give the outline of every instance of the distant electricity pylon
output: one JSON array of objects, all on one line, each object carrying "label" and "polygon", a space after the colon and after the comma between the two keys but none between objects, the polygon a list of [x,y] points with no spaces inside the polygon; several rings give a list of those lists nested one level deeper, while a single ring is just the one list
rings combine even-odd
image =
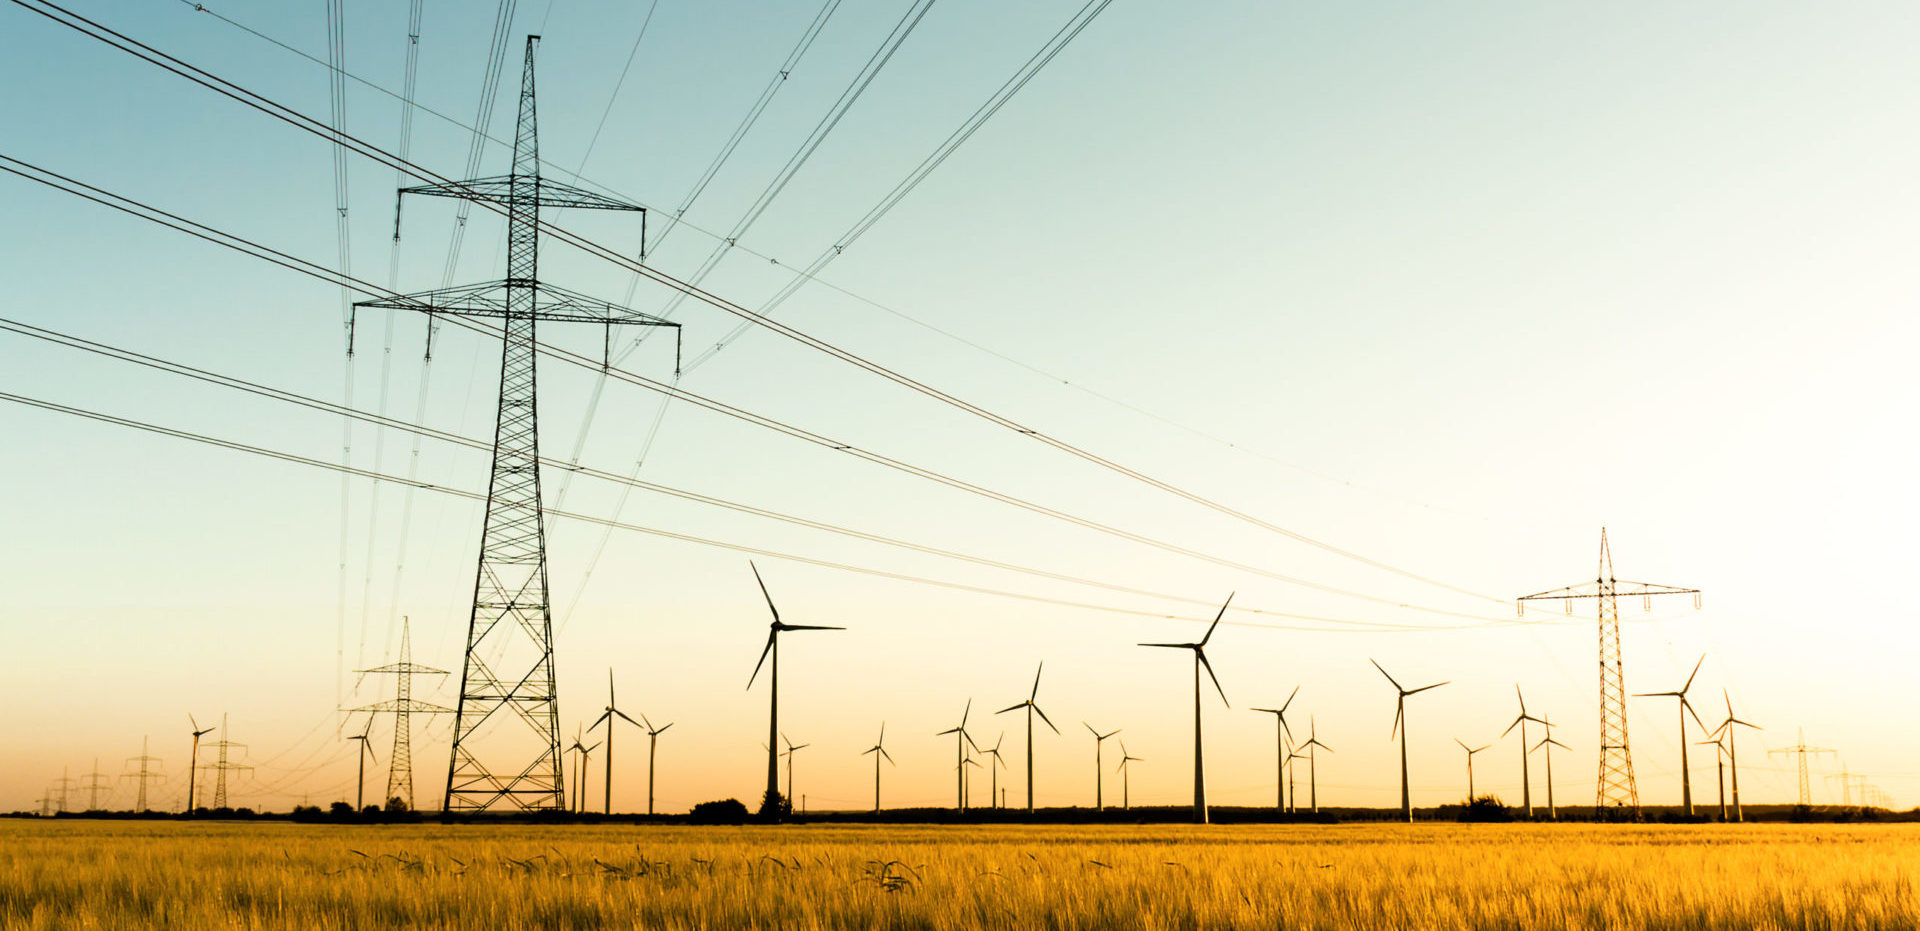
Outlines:
[{"label": "distant electricity pylon", "polygon": [[667,321],[548,285],[538,281],[538,212],[540,207],[632,211],[644,213],[640,206],[540,178],[538,157],[534,65],[538,36],[527,38],[511,174],[400,189],[400,193],[499,203],[507,214],[507,276],[502,280],[362,302],[354,306],[420,311],[429,315],[444,314],[499,319],[502,335],[502,360],[492,467],[446,785],[446,810],[483,810],[503,801],[524,809],[565,809],[565,795],[540,480],[536,396],[536,322],[598,323],[606,328],[609,353],[613,325],[678,326]]},{"label": "distant electricity pylon", "polygon": [[93,772],[86,774],[88,781],[84,788],[88,789],[89,797],[87,811],[99,810],[99,793],[103,788],[111,790],[111,785],[102,778],[106,775],[98,770],[98,761],[96,757]]},{"label": "distant electricity pylon", "polygon": [[1516,600],[1522,615],[1526,602],[1564,600],[1566,613],[1571,616],[1575,599],[1593,599],[1598,603],[1600,746],[1595,811],[1603,816],[1608,808],[1639,810],[1640,805],[1629,748],[1622,651],[1619,628],[1618,599],[1621,594],[1640,597],[1648,611],[1654,595],[1692,594],[1696,609],[1700,608],[1700,590],[1639,582],[1621,582],[1615,579],[1606,530],[1602,527],[1598,575],[1595,581],[1524,596]]},{"label": "distant electricity pylon", "polygon": [[1807,759],[1808,754],[1835,753],[1832,749],[1808,746],[1804,739],[1804,728],[1800,728],[1798,742],[1793,746],[1769,750],[1769,755],[1790,753],[1796,755],[1798,775],[1798,804],[1802,806],[1811,806],[1810,784],[1808,772]]},{"label": "distant electricity pylon", "polygon": [[141,755],[127,759],[128,763],[138,763],[139,769],[134,773],[125,774],[122,778],[131,778],[136,780],[137,792],[134,811],[144,812],[148,810],[147,788],[149,779],[165,778],[150,771],[150,764],[160,762],[159,758],[148,755],[148,738],[143,737],[142,750]]},{"label": "distant electricity pylon", "polygon": [[403,618],[403,634],[398,662],[358,671],[362,674],[392,674],[396,676],[397,688],[396,698],[361,707],[353,710],[374,713],[392,713],[395,717],[395,731],[386,792],[383,798],[383,806],[398,798],[409,810],[415,808],[410,749],[410,715],[414,713],[430,714],[453,713],[453,708],[411,699],[411,679],[416,674],[447,675],[447,670],[412,663],[410,647],[410,619]]},{"label": "distant electricity pylon", "polygon": [[69,795],[71,787],[77,780],[70,778],[67,767],[63,767],[62,776],[55,782],[59,787],[55,812],[63,812],[69,809]]},{"label": "distant electricity pylon", "polygon": [[221,739],[210,745],[218,750],[218,761],[211,766],[217,773],[213,809],[228,808],[228,793],[227,786],[229,771],[249,771],[254,767],[229,761],[229,750],[233,748],[245,749],[245,745],[228,740],[227,715],[223,713],[220,731]]}]

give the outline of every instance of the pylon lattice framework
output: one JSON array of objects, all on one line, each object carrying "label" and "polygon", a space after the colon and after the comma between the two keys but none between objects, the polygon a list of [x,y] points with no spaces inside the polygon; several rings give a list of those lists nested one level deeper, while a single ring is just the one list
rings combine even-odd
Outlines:
[{"label": "pylon lattice framework", "polygon": [[396,698],[354,709],[371,713],[392,713],[395,717],[395,733],[389,761],[389,776],[383,804],[390,805],[396,798],[409,809],[415,808],[410,747],[410,716],[414,713],[432,714],[453,713],[455,709],[411,699],[411,681],[415,674],[446,675],[446,670],[412,663],[410,646],[410,621],[404,620],[399,662],[359,671],[363,674],[392,674],[396,676]]},{"label": "pylon lattice framework", "polygon": [[1599,564],[1596,581],[1528,595],[1516,600],[1523,615],[1527,601],[1564,601],[1566,615],[1572,615],[1574,600],[1589,599],[1597,601],[1600,724],[1600,748],[1595,805],[1597,814],[1610,810],[1632,809],[1637,815],[1640,805],[1629,746],[1623,659],[1619,626],[1618,599],[1621,594],[1640,597],[1649,611],[1653,595],[1691,594],[1698,609],[1701,592],[1695,589],[1639,582],[1621,582],[1615,578],[1606,529],[1602,527]]},{"label": "pylon lattice framework", "polygon": [[363,302],[354,305],[499,319],[503,338],[499,397],[491,475],[453,733],[445,800],[446,810],[483,810],[502,802],[524,809],[564,809],[564,785],[537,440],[536,325],[537,321],[599,323],[610,332],[614,325],[679,326],[664,320],[538,282],[538,209],[546,207],[644,212],[641,207],[539,177],[534,71],[538,35],[527,39],[512,168],[510,175],[400,189],[400,193],[464,199],[502,205],[507,215],[507,276],[504,280]]}]

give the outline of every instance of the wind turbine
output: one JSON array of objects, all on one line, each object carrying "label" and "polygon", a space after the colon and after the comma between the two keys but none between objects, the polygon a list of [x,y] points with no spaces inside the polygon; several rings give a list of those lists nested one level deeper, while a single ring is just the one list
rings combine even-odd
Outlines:
[{"label": "wind turbine", "polygon": [[1138,645],[1149,647],[1190,649],[1194,655],[1194,737],[1195,741],[1194,764],[1194,817],[1197,823],[1208,823],[1208,813],[1205,794],[1201,704],[1200,673],[1203,667],[1212,680],[1224,703],[1231,707],[1203,651],[1233,598],[1231,593],[1200,641],[1189,643],[1143,643]]},{"label": "wind turbine", "polygon": [[1044,661],[1037,666],[1035,680],[1028,700],[1000,710],[996,714],[1022,709],[1026,709],[1027,736],[1026,771],[1026,809],[1030,815],[1034,810],[1033,795],[1033,715],[1038,713],[1042,721],[1058,735],[1059,732],[1036,703],[1038,686],[1044,666]]},{"label": "wind turbine", "polygon": [[1308,757],[1310,776],[1310,804],[1313,812],[1318,814],[1317,797],[1317,749],[1326,749],[1330,752],[1334,752],[1331,748],[1317,740],[1317,730],[1310,716],[1310,735],[1309,740],[1300,746],[1308,750]]},{"label": "wind turbine", "polygon": [[1083,725],[1094,737],[1096,741],[1096,811],[1104,808],[1102,791],[1103,769],[1101,758],[1101,750],[1104,740],[1113,737],[1120,732],[1119,728],[1104,735],[1083,720]]},{"label": "wind turbine", "polygon": [[1716,782],[1721,822],[1726,823],[1728,819],[1727,792],[1725,773],[1725,750],[1724,735],[1696,742],[1697,745],[1712,745],[1716,747],[1715,757],[1716,767]]},{"label": "wind turbine", "polygon": [[592,745],[583,745],[581,732],[577,728],[576,739],[568,749],[579,754],[580,764],[576,773],[574,800],[577,812],[584,814],[586,810],[584,793],[586,789],[587,768],[591,752],[599,747],[599,743]]},{"label": "wind turbine", "polygon": [[990,774],[990,795],[989,804],[990,808],[1000,807],[1000,791],[997,785],[997,769],[1006,767],[1000,752],[1000,748],[1004,740],[1004,731],[992,748],[980,751],[985,755],[990,755],[994,762],[987,766]]},{"label": "wind turbine", "polygon": [[1279,709],[1261,708],[1254,708],[1250,710],[1263,713],[1271,713],[1276,715],[1276,773],[1277,793],[1276,812],[1286,811],[1286,799],[1288,792],[1282,781],[1282,771],[1286,766],[1290,751],[1287,745],[1287,740],[1290,736],[1290,728],[1286,725],[1284,714],[1301,687],[1297,686]]},{"label": "wind turbine", "polygon": [[875,801],[874,810],[876,814],[880,811],[881,768],[880,764],[883,757],[890,766],[894,762],[884,748],[884,738],[885,724],[883,720],[878,739],[874,746],[862,752],[862,755],[874,754],[875,776]]},{"label": "wind turbine", "polygon": [[1714,732],[1725,731],[1726,749],[1731,778],[1734,818],[1735,822],[1743,822],[1744,818],[1739,789],[1736,745],[1733,736],[1732,725],[1738,725],[1756,729],[1763,729],[1758,726],[1737,718],[1731,707],[1730,696],[1723,688],[1723,699],[1726,703],[1727,717]]},{"label": "wind turbine", "polygon": [[970,713],[971,697],[964,707],[961,722],[955,727],[939,732],[934,736],[956,735],[956,811],[964,811],[966,807],[966,787],[965,774],[966,746],[974,742],[965,728]]},{"label": "wind turbine", "polygon": [[1533,807],[1531,801],[1531,786],[1529,766],[1529,747],[1526,724],[1530,721],[1540,723],[1540,719],[1529,714],[1524,703],[1524,697],[1517,682],[1515,688],[1520,710],[1516,718],[1500,736],[1503,738],[1517,726],[1520,730],[1520,737],[1523,777],[1523,805],[1529,818],[1533,817]]},{"label": "wind turbine", "polygon": [[780,754],[787,758],[787,798],[789,806],[791,806],[793,797],[793,763],[797,750],[807,748],[811,744],[795,744],[782,733],[778,737],[787,744],[787,749]]},{"label": "wind turbine", "polygon": [[1466,753],[1466,757],[1468,781],[1468,789],[1467,800],[1470,807],[1475,797],[1473,770],[1473,755],[1488,749],[1490,745],[1477,748],[1470,747],[1456,737],[1455,741]]},{"label": "wind turbine", "polygon": [[658,728],[653,727],[647,717],[643,714],[641,719],[647,732],[649,739],[648,772],[648,807],[647,812],[649,816],[654,815],[655,759],[658,736],[671,727],[673,722],[667,724]]},{"label": "wind turbine", "polygon": [[189,776],[189,782],[187,794],[186,813],[190,816],[194,810],[195,785],[197,773],[197,750],[200,738],[204,735],[213,731],[212,727],[202,729],[197,725],[197,721],[190,715],[190,723],[192,727],[192,749],[190,757]]},{"label": "wind turbine", "polygon": [[1402,805],[1403,816],[1408,823],[1412,822],[1408,773],[1407,736],[1404,724],[1404,712],[1405,700],[1412,695],[1450,683],[1450,680],[1410,690],[1404,688],[1375,661],[1370,658],[1370,662],[1386,677],[1396,690],[1397,694],[1396,714],[1390,738],[1397,736],[1400,740]]},{"label": "wind turbine", "polygon": [[1293,801],[1293,806],[1287,811],[1291,813],[1297,811],[1297,790],[1294,783],[1297,772],[1294,760],[1311,760],[1310,753],[1299,753],[1300,747],[1289,751],[1286,761],[1286,772],[1287,794]]},{"label": "wind turbine", "polygon": [[[785,631],[806,630],[842,630],[846,628],[814,625],[797,625],[784,623],[755,565],[750,560],[750,565],[772,615],[767,642],[746,688],[750,689],[760,669],[772,655],[772,665],[770,672],[770,709],[765,801],[771,805],[781,798],[778,787],[777,738],[779,734],[778,721],[778,649],[779,635]],[[791,799],[786,799],[786,805],[791,808]]]},{"label": "wind turbine", "polygon": [[1130,776],[1129,763],[1134,762],[1144,762],[1142,758],[1134,757],[1130,755],[1124,745],[1124,741],[1120,741],[1123,756],[1116,770],[1123,776],[1123,810],[1130,810]]},{"label": "wind turbine", "polygon": [[1551,766],[1551,752],[1553,747],[1567,749],[1566,745],[1562,744],[1551,736],[1551,720],[1541,719],[1540,722],[1546,731],[1546,736],[1531,749],[1534,750],[1545,750],[1547,794],[1550,819],[1557,821],[1557,808],[1555,804]]},{"label": "wind turbine", "polygon": [[617,709],[612,669],[609,668],[609,701],[602,715],[586,728],[590,730],[606,724],[607,730],[604,742],[606,749],[603,806],[606,813],[611,815],[611,795],[614,727],[615,719],[622,720],[637,727],[646,728]]},{"label": "wind turbine", "polygon": [[1704,660],[1704,653],[1681,689],[1676,691],[1649,693],[1636,693],[1635,697],[1675,697],[1678,701],[1678,707],[1683,798],[1683,807],[1687,817],[1694,816],[1685,726],[1686,717],[1691,713],[1703,732],[1707,730],[1691,707],[1686,695]]},{"label": "wind turbine", "polygon": [[360,751],[357,755],[358,767],[358,773],[356,781],[356,797],[355,812],[364,812],[364,765],[367,758],[374,755],[369,742],[369,737],[373,718],[370,714],[367,724],[360,735],[353,735],[346,739],[360,742]]}]

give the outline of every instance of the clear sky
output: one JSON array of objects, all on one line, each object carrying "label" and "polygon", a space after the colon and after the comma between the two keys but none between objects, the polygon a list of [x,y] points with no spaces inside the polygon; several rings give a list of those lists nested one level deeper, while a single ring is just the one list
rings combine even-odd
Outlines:
[{"label": "clear sky", "polygon": [[[1905,3],[1655,5],[1115,3],[884,221],[777,311],[782,320],[1020,421],[1308,536],[1494,599],[1413,582],[1209,512],[957,413],[766,332],[751,332],[684,377],[684,387],[898,458],[1197,550],[1392,602],[1358,600],[1184,558],[1002,507],[677,404],[669,408],[641,475],[651,481],[1054,572],[1343,623],[1230,612],[1210,654],[1233,707],[1208,699],[1209,788],[1216,804],[1266,804],[1273,788],[1270,705],[1292,690],[1335,754],[1320,761],[1323,803],[1394,804],[1392,693],[1368,657],[1410,682],[1453,680],[1410,711],[1416,805],[1459,798],[1465,770],[1453,738],[1491,744],[1512,716],[1516,682],[1572,749],[1554,768],[1561,800],[1592,800],[1597,718],[1593,624],[1499,602],[1592,578],[1600,525],[1611,528],[1619,577],[1705,589],[1705,603],[1622,604],[1629,691],[1675,689],[1701,653],[1700,716],[1718,722],[1722,687],[1764,732],[1741,735],[1747,800],[1792,801],[1792,760],[1760,751],[1805,739],[1840,752],[1817,763],[1815,799],[1836,802],[1841,764],[1910,806],[1920,801],[1920,750],[1908,738],[1915,634],[1914,345],[1920,11]],[[400,616],[412,618],[416,661],[458,670],[480,506],[353,481],[344,502],[350,559],[341,573],[339,475],[4,404],[4,635],[18,712],[0,721],[0,808],[28,808],[63,771],[119,773],[147,735],[182,791],[189,715],[229,721],[255,770],[231,788],[234,803],[270,807],[351,796],[354,757],[335,710],[386,697],[347,671],[391,658]],[[949,728],[971,696],[978,738],[1022,740],[1015,716],[982,714],[1022,699],[1042,659],[1041,705],[1066,734],[1037,738],[1039,804],[1090,803],[1093,726],[1125,729],[1136,804],[1190,799],[1191,698],[1185,658],[1134,643],[1194,638],[1210,608],[1009,574],[549,473],[568,510],[863,567],[1189,619],[1162,619],[976,594],[764,557],[759,566],[789,621],[850,628],[794,637],[783,652],[783,726],[803,750],[797,788],[814,808],[868,805],[873,734],[887,722],[887,804],[952,804]],[[0,11],[0,151],[330,265],[337,251],[328,145],[11,5]],[[550,541],[564,730],[599,713],[611,664],[627,710],[678,725],[661,740],[660,806],[759,794],[766,693],[743,690],[768,620],[743,554],[559,520]],[[8,318],[337,401],[345,379],[338,290],[8,176],[0,179],[0,290]],[[665,212],[684,199],[820,7],[811,0],[715,4],[525,0],[512,32],[540,32],[541,149],[549,161]],[[756,306],[868,210],[1081,7],[1078,1],[938,3],[706,287]],[[338,462],[339,419],[0,333],[0,389]],[[909,6],[902,0],[845,0],[752,130],[650,263],[689,276],[766,185]],[[326,69],[176,0],[74,1],[79,12],[307,113],[327,116]],[[660,397],[614,382],[581,440],[593,374],[549,363],[541,371],[544,452],[625,474],[642,448]],[[492,7],[425,0],[416,103],[469,124],[479,102]],[[447,329],[425,386],[424,421],[472,436],[490,435],[497,344]],[[362,316],[353,403],[411,420],[422,390],[421,319]],[[348,178],[353,271],[384,284],[391,254],[393,172],[356,160]],[[346,2],[347,70],[390,91],[401,86],[406,4]],[[1629,720],[1643,801],[1678,801],[1678,739],[1670,702],[1637,699]],[[454,207],[410,202],[395,277],[402,291],[441,284]],[[214,3],[213,11],[324,60],[325,5]],[[470,130],[424,111],[415,117],[412,158],[449,176],[462,173]],[[565,287],[618,300],[628,274],[554,246],[542,276]],[[348,130],[393,148],[401,106],[378,89],[349,85]],[[416,466],[428,482],[482,491],[485,456],[427,441]],[[453,280],[500,278],[502,225],[476,212]],[[354,429],[354,465],[406,473],[411,440]],[[691,302],[680,308],[689,358],[731,331],[736,318]],[[447,753],[444,720],[415,741],[421,798],[435,799]],[[641,739],[623,732],[615,807],[644,806]],[[627,250],[639,241],[630,217],[561,215],[559,222]],[[1518,796],[1512,738],[1476,766],[1480,786]],[[516,37],[492,127],[508,138],[520,45]],[[668,378],[671,355],[654,341],[625,365]],[[600,333],[551,327],[544,339],[597,353]],[[1698,798],[1712,798],[1711,756],[1694,747]],[[657,312],[669,295],[647,284],[632,304]],[[507,149],[490,145],[481,173],[505,173]]]}]

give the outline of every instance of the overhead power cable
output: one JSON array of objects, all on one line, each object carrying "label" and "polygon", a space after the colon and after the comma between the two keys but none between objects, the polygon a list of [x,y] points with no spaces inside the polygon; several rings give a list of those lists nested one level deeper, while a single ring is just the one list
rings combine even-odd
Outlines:
[{"label": "overhead power cable", "polygon": [[[542,508],[547,516],[603,525],[678,541],[894,580],[1037,603],[1133,616],[1207,623],[1210,618],[1092,603],[987,587],[884,570],[692,535],[574,512]],[[0,400],[219,448],[334,471],[373,481],[402,483],[403,477],[192,432],[12,393],[0,390]],[[1390,628],[1344,631],[1247,621],[1232,621],[1236,626],[1317,632],[1382,633],[1434,628]],[[478,502],[486,501],[486,494],[416,480],[415,487]]]},{"label": "overhead power cable", "polygon": [[[1389,599],[1282,574],[1199,551],[1078,516],[838,441],[787,423],[622,369],[607,367],[598,359],[535,341],[537,352],[592,372],[604,370],[624,382],[668,395],[675,399],[853,457],[1064,522],[1195,559],[1324,592],[1422,612],[1474,620],[1513,621]],[[244,238],[172,214],[5,155],[0,155],[1,170],[292,270],[332,285],[345,280],[362,293],[387,298],[404,297],[362,280],[342,278],[338,272]],[[494,338],[501,337],[498,329],[473,320],[453,316],[448,323]]]},{"label": "overhead power cable", "polygon": [[[541,457],[541,465],[554,469],[571,469],[590,478],[679,499],[896,548],[1045,579],[1211,608],[1213,601],[1072,575],[914,542],[639,479],[588,466],[569,466],[552,457]],[[0,330],[92,354],[303,407],[326,414],[350,417],[383,429],[396,430],[482,452],[491,451],[491,443],[454,432],[369,412],[349,409],[327,401],[19,321],[0,317]],[[1341,625],[1406,631],[1463,629],[1474,625],[1430,626],[1377,622],[1309,615],[1237,604],[1231,610],[1261,615]]]},{"label": "overhead power cable", "polygon": [[[344,0],[326,0],[329,67],[329,106],[335,143],[331,158],[338,266],[343,276],[351,275],[350,225],[348,219],[349,195],[347,149],[339,144],[344,137],[346,113],[344,82]],[[339,694],[344,673],[343,643],[348,591],[351,481],[343,474],[340,489],[338,556],[336,690]],[[344,331],[343,396],[346,407],[353,407],[355,381],[354,337],[355,311],[352,291],[343,283],[338,290]],[[342,418],[342,462],[352,462],[353,420]],[[363,599],[358,658],[364,661],[365,607]]]},{"label": "overhead power cable", "polygon": [[[1250,525],[1368,567],[1420,583],[1503,606],[1509,601],[1385,563],[1274,523],[1077,446],[947,392],[663,272],[544,219],[538,222],[538,229],[551,237],[781,335],[792,341],[1007,430],[1023,435],[1092,465]],[[295,110],[189,64],[45,0],[11,0],[15,4],[163,68],[299,128],[329,139],[327,126]],[[349,137],[334,142],[389,166],[402,167],[422,181],[456,188],[462,183],[407,161],[365,141]],[[504,215],[506,206],[482,200],[476,191],[474,201]]]}]

